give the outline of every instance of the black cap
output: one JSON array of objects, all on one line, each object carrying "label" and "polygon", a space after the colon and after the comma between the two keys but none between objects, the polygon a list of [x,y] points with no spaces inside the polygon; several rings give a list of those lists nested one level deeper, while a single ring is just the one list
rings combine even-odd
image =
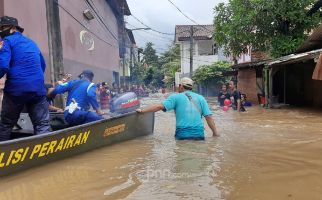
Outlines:
[{"label": "black cap", "polygon": [[85,70],[77,77],[82,78],[84,76],[90,79],[91,81],[93,79],[94,75],[94,73],[90,70]]},{"label": "black cap", "polygon": [[15,18],[7,16],[4,16],[0,18],[0,27],[3,26],[15,26],[18,30],[18,31],[22,33],[24,30],[23,28],[18,25],[18,20]]}]

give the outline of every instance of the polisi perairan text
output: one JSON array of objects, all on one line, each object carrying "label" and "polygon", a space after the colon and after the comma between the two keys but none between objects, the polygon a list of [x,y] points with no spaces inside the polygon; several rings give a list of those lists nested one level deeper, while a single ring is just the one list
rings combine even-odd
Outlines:
[{"label": "polisi perairan text", "polygon": [[90,129],[86,132],[75,134],[70,135],[66,137],[63,137],[57,140],[53,140],[33,145],[34,146],[29,146],[16,149],[9,152],[0,152],[0,168],[9,167],[25,161],[30,160],[36,159],[60,152],[71,148],[75,148],[86,143],[88,139],[90,134]]}]

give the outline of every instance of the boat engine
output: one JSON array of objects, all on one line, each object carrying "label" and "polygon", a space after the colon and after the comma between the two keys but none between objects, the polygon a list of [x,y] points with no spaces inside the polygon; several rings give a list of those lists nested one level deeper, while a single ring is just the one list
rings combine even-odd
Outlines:
[{"label": "boat engine", "polygon": [[140,102],[138,99],[137,95],[133,92],[125,92],[127,93],[120,94],[116,96],[110,100],[110,110],[111,114],[115,115],[116,114],[122,114],[134,111],[140,107]]}]

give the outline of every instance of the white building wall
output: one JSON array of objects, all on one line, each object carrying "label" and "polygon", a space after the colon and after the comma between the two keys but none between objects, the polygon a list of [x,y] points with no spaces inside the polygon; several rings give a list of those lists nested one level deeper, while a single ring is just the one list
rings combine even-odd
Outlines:
[{"label": "white building wall", "polygon": [[219,48],[218,51],[218,60],[221,61],[226,61],[230,62],[231,61],[230,57],[225,56],[224,53],[224,49],[223,48]]},{"label": "white building wall", "polygon": [[[198,52],[204,52],[199,50],[198,40],[194,42],[193,61],[193,71],[204,65],[209,65],[215,62],[223,60],[228,61],[230,59],[223,55],[223,50],[219,48],[218,54],[214,55],[199,55]],[[179,44],[180,44],[181,56],[181,74],[189,74],[190,72],[190,41],[180,41]],[[207,41],[202,40],[202,46],[206,46],[203,44]],[[210,46],[212,45],[212,39],[208,41],[210,44],[211,42]]]},{"label": "white building wall", "polygon": [[244,63],[251,62],[251,49],[249,46],[248,51],[248,52],[244,54],[241,54],[237,61],[237,65],[238,64]]}]

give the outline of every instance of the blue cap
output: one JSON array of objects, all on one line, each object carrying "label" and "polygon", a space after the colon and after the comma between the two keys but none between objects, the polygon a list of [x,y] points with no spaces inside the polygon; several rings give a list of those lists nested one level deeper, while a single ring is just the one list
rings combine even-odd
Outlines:
[{"label": "blue cap", "polygon": [[78,76],[79,78],[86,77],[92,80],[94,76],[94,73],[90,70],[85,70]]}]

